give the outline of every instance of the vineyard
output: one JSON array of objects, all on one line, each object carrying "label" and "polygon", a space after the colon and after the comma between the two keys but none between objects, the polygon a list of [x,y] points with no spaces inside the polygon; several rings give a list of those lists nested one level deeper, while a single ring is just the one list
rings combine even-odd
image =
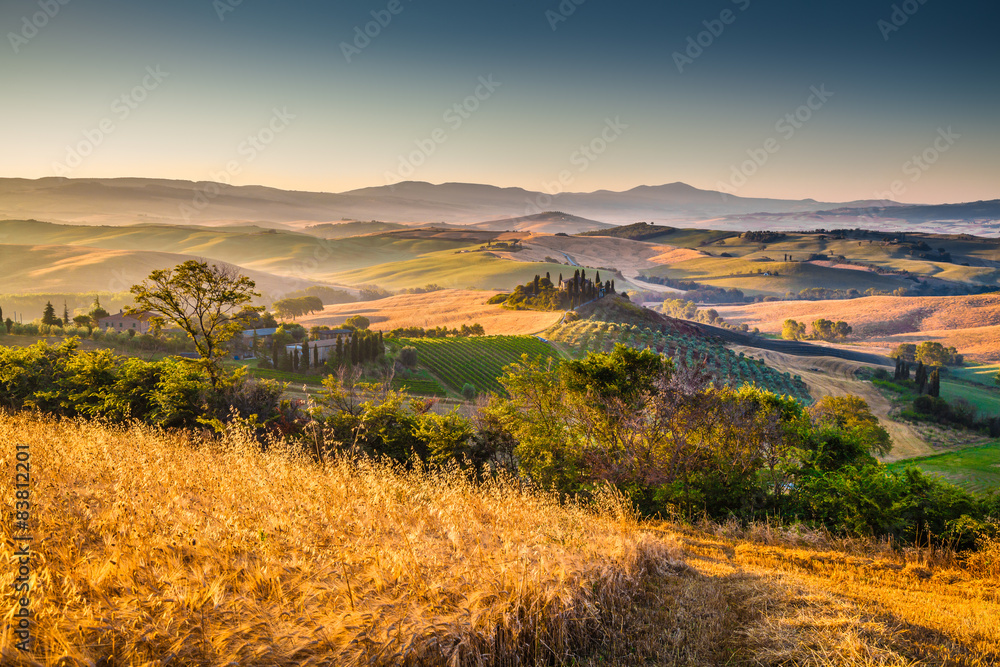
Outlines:
[{"label": "vineyard", "polygon": [[523,353],[532,358],[539,356],[546,358],[557,357],[556,353],[551,346],[533,336],[487,336],[466,338],[421,338],[399,339],[399,344],[416,348],[418,363],[427,369],[450,389],[459,393],[466,383],[473,385],[477,392],[493,392],[503,395],[504,391],[498,380],[505,366],[520,360]]},{"label": "vineyard", "polygon": [[628,309],[604,309],[587,318],[553,327],[545,333],[545,337],[564,346],[580,356],[592,351],[610,351],[617,342],[638,349],[651,349],[665,354],[681,365],[692,366],[706,362],[708,370],[716,381],[726,386],[738,386],[749,382],[778,394],[788,395],[806,404],[813,402],[800,376],[776,371],[759,360],[736,353],[714,340],[675,331],[665,324],[654,324],[644,317],[638,317]]}]

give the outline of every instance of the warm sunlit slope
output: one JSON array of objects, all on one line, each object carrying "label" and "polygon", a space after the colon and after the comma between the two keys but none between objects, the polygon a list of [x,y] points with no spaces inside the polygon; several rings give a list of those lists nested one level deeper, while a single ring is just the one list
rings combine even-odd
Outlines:
[{"label": "warm sunlit slope", "polygon": [[775,302],[716,308],[723,318],[735,324],[745,323],[766,332],[780,332],[784,320],[789,318],[807,322],[822,318],[845,321],[853,327],[855,336],[888,345],[925,340],[937,340],[975,358],[993,360],[1000,358],[1000,292],[981,295],[942,297],[868,297],[849,300]]},{"label": "warm sunlit slope", "polygon": [[309,280],[324,280],[331,274],[378,264],[414,259],[426,253],[465,247],[468,241],[439,238],[407,238],[390,235],[374,235],[337,239],[326,239],[304,233],[261,229],[253,227],[229,228],[211,228],[192,226],[138,225],[121,227],[72,225],[61,225],[32,221],[0,221],[0,242],[10,244],[39,245],[79,245],[112,250],[149,250],[198,256],[233,263],[247,268]]},{"label": "warm sunlit slope", "polygon": [[523,310],[511,310],[485,303],[496,291],[444,290],[424,294],[400,295],[375,301],[327,306],[323,312],[297,318],[298,322],[307,326],[342,324],[349,316],[362,315],[370,320],[372,329],[386,331],[402,327],[414,327],[433,328],[441,326],[457,328],[464,324],[481,323],[488,335],[512,335],[529,334],[543,330],[554,324],[563,316],[563,312],[546,312]]},{"label": "warm sunlit slope", "polygon": [[[0,266],[4,269],[0,280],[0,294],[15,294],[105,292],[127,292],[131,285],[141,282],[155,269],[169,268],[194,257],[163,252],[124,250],[110,250],[78,246],[0,245]],[[276,295],[306,287],[314,283],[241,268],[241,272],[255,281],[257,291],[265,295]]]},{"label": "warm sunlit slope", "polygon": [[537,274],[544,275],[547,271],[555,278],[559,272],[568,270],[566,265],[543,262],[511,261],[497,257],[487,252],[470,251],[460,252],[450,250],[430,253],[408,261],[389,262],[362,269],[324,276],[330,281],[348,284],[374,284],[393,290],[421,287],[431,283],[450,288],[461,288],[511,290],[515,285],[526,283]]}]

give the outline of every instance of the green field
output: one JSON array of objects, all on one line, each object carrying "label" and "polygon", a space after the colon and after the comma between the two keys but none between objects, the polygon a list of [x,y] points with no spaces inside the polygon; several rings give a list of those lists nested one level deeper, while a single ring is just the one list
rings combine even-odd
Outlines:
[{"label": "green field", "polygon": [[580,357],[591,351],[608,352],[618,343],[638,349],[656,350],[672,358],[676,364],[692,367],[703,363],[715,382],[729,386],[738,386],[749,382],[780,395],[788,395],[804,403],[813,402],[801,377],[777,371],[760,361],[734,352],[715,340],[699,336],[678,333],[663,325],[656,325],[628,304],[598,305],[589,317],[550,328],[542,335]]},{"label": "green field", "polygon": [[914,466],[925,472],[936,475],[953,484],[974,492],[1000,491],[1000,442],[995,442],[990,444],[952,452],[889,464],[890,469],[901,471],[907,467]]},{"label": "green field", "polygon": [[557,358],[558,354],[550,345],[532,336],[487,336],[464,338],[415,338],[398,340],[400,346],[410,345],[417,349],[418,364],[428,370],[455,393],[459,393],[466,383],[472,384],[478,392],[505,393],[498,381],[505,366],[520,360],[524,353],[530,357]]},{"label": "green field", "polygon": [[871,288],[883,291],[890,291],[913,284],[896,276],[889,276],[863,270],[838,269],[802,262],[782,262],[783,253],[766,253],[780,261],[762,261],[744,258],[703,257],[645,271],[646,275],[693,281],[726,289],[737,288],[750,295],[784,296],[788,292],[797,293],[803,289],[820,286],[832,289],[856,289],[861,292]]},{"label": "green field", "polygon": [[962,367],[949,368],[947,373],[961,380],[972,382],[993,388],[997,387],[996,378],[999,371],[1000,373],[1000,364],[984,365],[986,364],[968,364]]},{"label": "green field", "polygon": [[960,383],[942,379],[940,397],[950,402],[956,399],[964,399],[977,408],[981,417],[995,416],[1000,415],[1000,391],[982,386]]}]

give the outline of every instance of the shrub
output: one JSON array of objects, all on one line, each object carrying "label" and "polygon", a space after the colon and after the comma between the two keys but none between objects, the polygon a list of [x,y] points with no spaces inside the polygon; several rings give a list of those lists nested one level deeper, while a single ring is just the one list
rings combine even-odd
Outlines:
[{"label": "shrub", "polygon": [[404,346],[399,353],[399,361],[405,366],[411,368],[415,367],[417,364],[417,351],[415,347],[409,346]]},{"label": "shrub", "polygon": [[463,397],[467,400],[472,400],[476,397],[477,393],[476,387],[470,383],[465,383],[462,388],[461,392]]}]

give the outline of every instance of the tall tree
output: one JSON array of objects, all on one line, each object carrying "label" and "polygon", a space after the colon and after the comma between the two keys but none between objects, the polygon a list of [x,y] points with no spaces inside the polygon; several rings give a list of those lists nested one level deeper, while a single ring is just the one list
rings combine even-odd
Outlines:
[{"label": "tall tree", "polygon": [[[194,343],[202,366],[217,389],[221,387],[225,376],[222,361],[226,353],[226,344],[243,329],[239,320],[233,319],[232,315],[261,295],[254,291],[255,283],[231,266],[210,265],[196,260],[189,260],[171,269],[154,270],[147,280],[131,288],[136,305],[127,309],[130,314],[148,310],[156,314],[150,319],[158,329],[169,322],[181,328]],[[263,310],[263,307],[249,306],[245,309]]]},{"label": "tall tree", "polygon": [[55,314],[54,306],[49,302],[47,302],[44,309],[42,319],[42,323],[48,325],[56,325],[59,321]]},{"label": "tall tree", "polygon": [[939,370],[935,368],[931,374],[928,381],[927,392],[928,396],[936,397],[940,397],[940,374]]}]

